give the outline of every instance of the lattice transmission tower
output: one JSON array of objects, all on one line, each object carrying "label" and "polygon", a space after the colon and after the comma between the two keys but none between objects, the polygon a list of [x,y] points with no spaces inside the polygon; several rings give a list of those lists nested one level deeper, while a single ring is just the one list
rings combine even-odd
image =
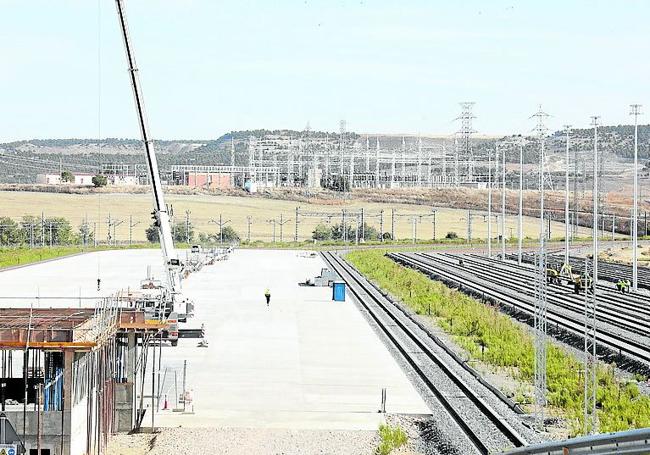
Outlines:
[{"label": "lattice transmission tower", "polygon": [[460,137],[460,141],[459,148],[462,153],[462,161],[466,162],[465,170],[468,181],[472,181],[475,167],[471,137],[475,131],[472,124],[474,119],[476,118],[473,114],[473,110],[474,102],[461,102],[461,115],[455,119],[461,121],[461,125],[459,130],[457,133]]}]

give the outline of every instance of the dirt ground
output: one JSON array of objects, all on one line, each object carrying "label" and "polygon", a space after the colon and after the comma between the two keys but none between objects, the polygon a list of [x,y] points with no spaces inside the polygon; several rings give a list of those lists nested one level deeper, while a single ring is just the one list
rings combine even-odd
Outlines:
[{"label": "dirt ground", "polygon": [[[631,246],[626,246],[622,247],[608,248],[600,254],[600,258],[610,261],[619,263],[632,264],[632,255],[633,251]],[[650,267],[650,245],[639,245],[637,258],[639,267]]]}]

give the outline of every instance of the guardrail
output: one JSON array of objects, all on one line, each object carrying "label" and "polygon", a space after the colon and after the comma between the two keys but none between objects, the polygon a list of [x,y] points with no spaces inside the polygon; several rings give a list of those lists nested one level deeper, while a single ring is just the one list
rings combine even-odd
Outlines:
[{"label": "guardrail", "polygon": [[531,445],[502,452],[502,455],[580,455],[584,454],[599,455],[613,454],[640,455],[650,453],[650,427],[641,429],[586,436],[560,441],[554,441]]}]

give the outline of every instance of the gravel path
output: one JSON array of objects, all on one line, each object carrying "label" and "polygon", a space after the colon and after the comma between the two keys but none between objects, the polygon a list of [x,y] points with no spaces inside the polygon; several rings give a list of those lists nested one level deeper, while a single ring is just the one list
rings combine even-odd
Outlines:
[{"label": "gravel path", "polygon": [[[154,435],[146,434],[122,434],[112,437],[107,452],[123,455],[167,455],[171,453],[196,454],[247,455],[373,455],[380,439],[375,431],[284,430],[278,429],[230,428],[179,428],[163,428],[160,433]],[[420,455],[423,454],[412,447],[419,445],[418,432],[413,421],[409,422],[397,417],[394,423],[403,425],[410,437],[414,437],[414,443],[393,453],[397,455]]]}]

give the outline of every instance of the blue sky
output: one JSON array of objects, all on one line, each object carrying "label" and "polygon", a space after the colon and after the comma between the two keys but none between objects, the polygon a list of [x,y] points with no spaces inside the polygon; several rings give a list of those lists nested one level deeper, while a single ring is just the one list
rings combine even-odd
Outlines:
[{"label": "blue sky", "polygon": [[[528,118],[541,102],[551,117],[548,122],[552,130],[566,123],[585,128],[591,115],[600,114],[604,124],[629,123],[629,103],[650,104],[647,87],[650,80],[650,32],[647,28],[650,6],[648,1],[424,1],[364,1],[126,0],[127,12],[152,133],[155,138],[212,138],[231,130],[262,128],[303,128],[309,120],[313,129],[338,130],[339,119],[346,119],[349,129],[362,132],[450,134],[456,130],[460,101],[475,101],[475,130],[485,134],[525,133],[535,126]],[[0,142],[27,138],[108,137],[139,137],[114,0],[0,0]]]}]

